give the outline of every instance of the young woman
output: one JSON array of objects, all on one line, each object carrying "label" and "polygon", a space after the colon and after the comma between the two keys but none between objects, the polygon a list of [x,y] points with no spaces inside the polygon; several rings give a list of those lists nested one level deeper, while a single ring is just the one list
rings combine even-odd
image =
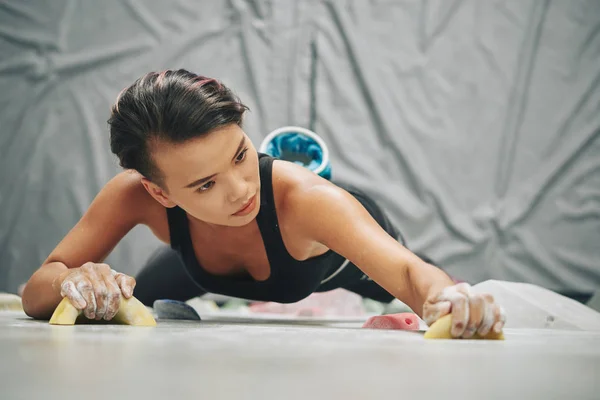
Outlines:
[{"label": "young woman", "polygon": [[[113,107],[109,121],[111,148],[125,170],[108,182],[76,225],[58,245],[27,283],[23,295],[24,309],[30,317],[48,319],[64,295],[89,318],[111,320],[118,310],[120,296],[135,296],[148,305],[156,298],[188,299],[209,292],[262,301],[296,302],[314,292],[343,288],[383,302],[398,298],[409,306],[429,324],[445,314],[452,313],[452,335],[469,338],[476,332],[485,335],[491,330],[500,331],[505,321],[503,312],[490,295],[472,294],[467,283],[456,284],[442,271],[406,249],[400,235],[374,201],[355,188],[337,185],[300,166],[258,153],[241,127],[246,108],[229,89],[217,81],[182,70],[149,73],[122,91]],[[101,262],[136,224],[143,224],[172,249],[161,249],[140,273],[136,281]]]}]

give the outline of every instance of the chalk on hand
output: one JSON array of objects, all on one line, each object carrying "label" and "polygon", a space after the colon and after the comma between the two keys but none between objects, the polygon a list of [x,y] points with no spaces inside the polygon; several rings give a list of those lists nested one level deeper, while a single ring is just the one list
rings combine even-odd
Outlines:
[{"label": "chalk on hand", "polygon": [[415,313],[399,313],[397,314],[391,314],[378,316],[374,316],[368,319],[362,327],[362,328],[373,329],[385,329],[408,330],[419,330],[419,319]]}]

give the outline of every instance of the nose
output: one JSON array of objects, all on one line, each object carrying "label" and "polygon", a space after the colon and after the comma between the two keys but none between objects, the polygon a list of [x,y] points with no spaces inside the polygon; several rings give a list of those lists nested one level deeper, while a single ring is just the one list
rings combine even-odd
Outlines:
[{"label": "nose", "polygon": [[228,198],[231,203],[240,203],[243,201],[247,200],[248,190],[248,184],[245,179],[241,176],[236,175],[232,173],[230,181],[230,189],[228,194]]}]

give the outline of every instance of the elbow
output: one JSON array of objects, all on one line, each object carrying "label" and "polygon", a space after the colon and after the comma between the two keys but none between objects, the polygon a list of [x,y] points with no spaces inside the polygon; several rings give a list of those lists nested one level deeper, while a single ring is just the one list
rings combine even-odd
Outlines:
[{"label": "elbow", "polygon": [[36,308],[32,296],[31,290],[28,290],[28,284],[26,284],[23,290],[21,297],[23,310],[27,316],[35,319],[39,319],[39,313]]},{"label": "elbow", "polygon": [[26,315],[31,318],[38,320],[49,320],[51,316],[47,311],[43,310],[40,306],[35,304],[35,302],[29,301],[25,298],[22,299],[23,305],[23,310]]},{"label": "elbow", "polygon": [[30,317],[36,319],[49,319],[57,305],[63,300],[58,290],[54,288],[53,282],[59,277],[61,273],[69,269],[64,264],[56,262],[45,264],[34,273],[25,285],[22,295],[22,304],[25,314]]},{"label": "elbow", "polygon": [[41,320],[46,320],[50,318],[48,312],[40,298],[36,294],[34,288],[35,285],[30,285],[29,281],[25,286],[21,298],[23,310],[26,315],[34,319]]}]

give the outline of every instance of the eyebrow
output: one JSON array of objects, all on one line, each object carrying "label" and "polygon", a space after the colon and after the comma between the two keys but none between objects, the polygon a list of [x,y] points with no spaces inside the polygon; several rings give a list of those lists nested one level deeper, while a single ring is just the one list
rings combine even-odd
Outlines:
[{"label": "eyebrow", "polygon": [[[184,187],[185,188],[192,188],[196,186],[200,185],[208,181],[217,175],[216,173],[211,175],[194,181]],[[243,136],[231,161],[235,160],[235,159],[238,155],[244,146],[246,140],[245,136]]]}]

